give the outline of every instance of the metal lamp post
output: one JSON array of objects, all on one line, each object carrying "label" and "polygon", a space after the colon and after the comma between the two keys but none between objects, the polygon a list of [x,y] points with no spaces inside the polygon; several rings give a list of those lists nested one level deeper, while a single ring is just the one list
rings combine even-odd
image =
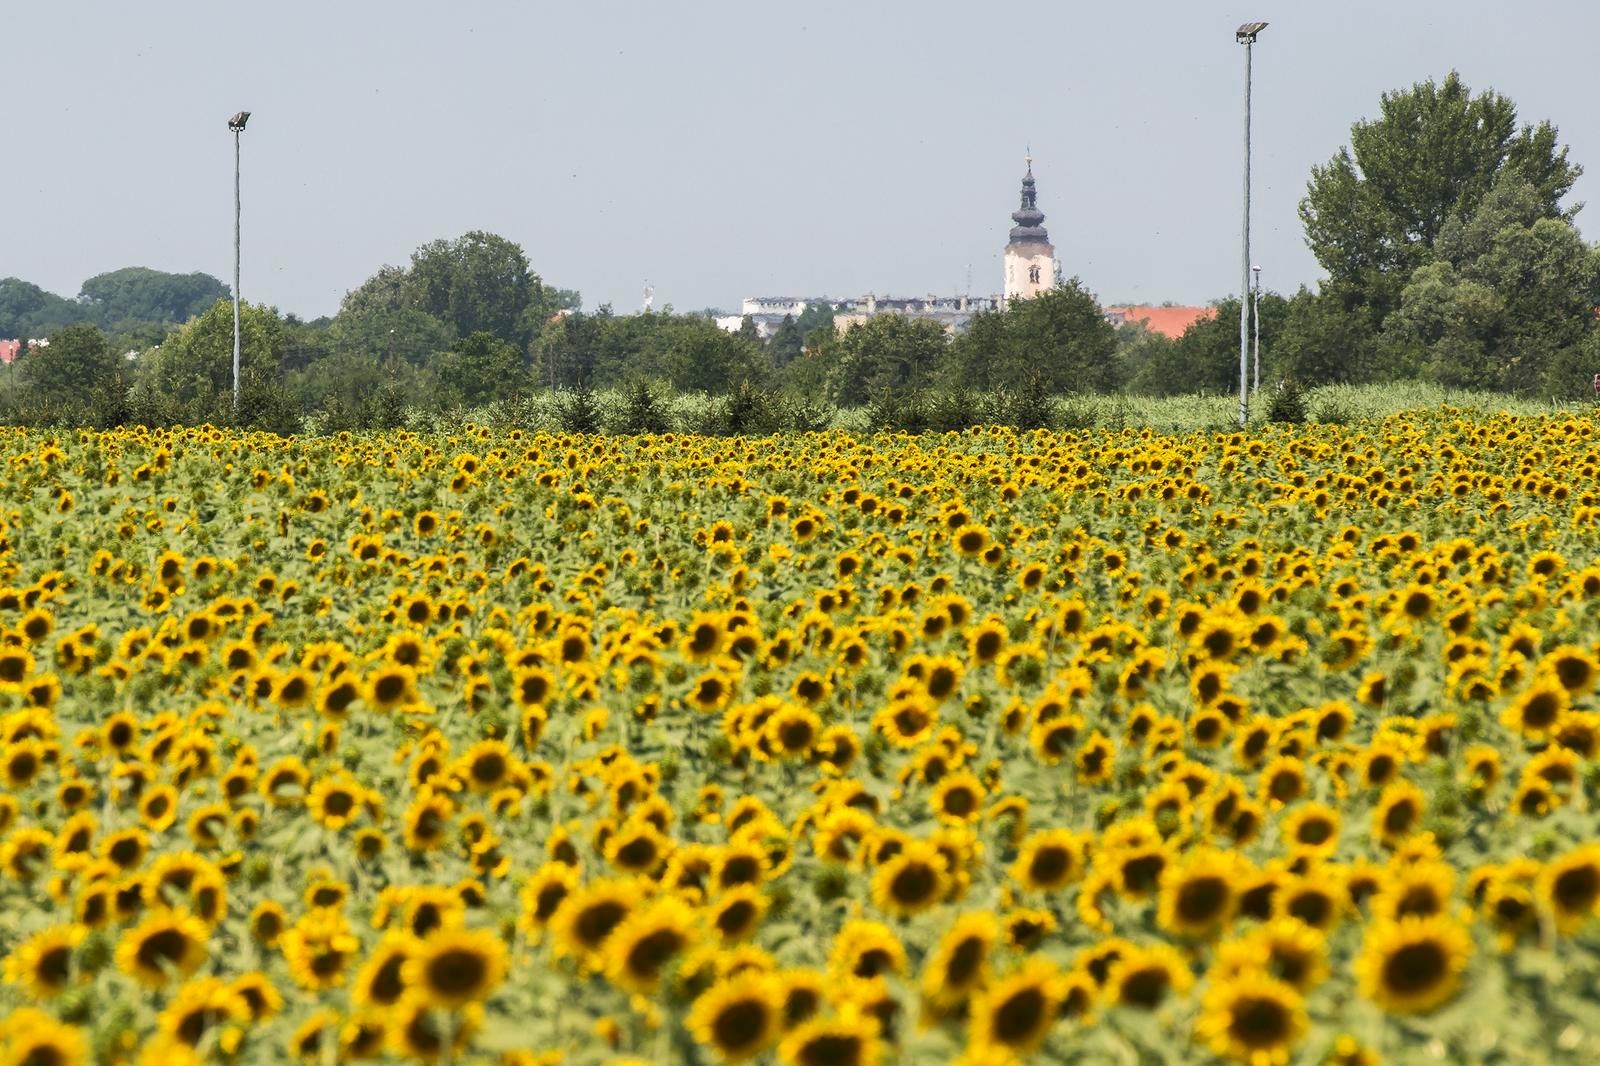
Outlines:
[{"label": "metal lamp post", "polygon": [[240,390],[241,346],[240,311],[240,247],[241,229],[240,136],[245,128],[251,113],[247,111],[239,111],[228,121],[228,128],[235,136],[235,250],[233,300],[233,323],[232,396],[234,410],[238,409]]},{"label": "metal lamp post", "polygon": [[1260,342],[1261,326],[1259,314],[1261,292],[1260,281],[1261,269],[1259,264],[1251,267],[1254,282],[1253,289],[1252,312],[1254,324],[1253,329],[1253,354],[1254,374],[1253,391],[1259,391],[1261,383],[1260,370]]},{"label": "metal lamp post", "polygon": [[1241,25],[1236,31],[1236,41],[1245,47],[1245,97],[1244,118],[1245,122],[1243,190],[1242,269],[1240,328],[1240,362],[1239,421],[1242,429],[1248,423],[1250,313],[1249,292],[1251,269],[1250,242],[1250,149],[1251,117],[1251,54],[1257,35],[1267,26],[1267,22],[1252,22]]}]

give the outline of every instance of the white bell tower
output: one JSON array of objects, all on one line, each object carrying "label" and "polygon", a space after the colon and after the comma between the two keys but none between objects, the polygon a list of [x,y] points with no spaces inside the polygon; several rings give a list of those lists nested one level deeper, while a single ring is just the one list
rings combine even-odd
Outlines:
[{"label": "white bell tower", "polygon": [[1031,171],[1031,151],[1026,158],[1027,170],[1022,181],[1020,209],[1011,216],[1016,224],[1010,231],[1004,255],[1004,298],[1007,304],[1014,300],[1031,298],[1054,287],[1056,266],[1053,249],[1043,224],[1045,215],[1037,208],[1035,180]]}]

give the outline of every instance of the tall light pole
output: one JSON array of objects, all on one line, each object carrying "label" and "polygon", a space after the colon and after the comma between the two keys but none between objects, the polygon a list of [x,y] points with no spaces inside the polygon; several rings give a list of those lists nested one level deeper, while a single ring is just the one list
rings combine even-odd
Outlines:
[{"label": "tall light pole", "polygon": [[240,311],[240,259],[241,229],[240,136],[244,130],[251,113],[247,111],[240,111],[229,120],[228,127],[235,137],[235,250],[233,300],[233,322],[232,397],[234,410],[238,409],[240,390],[241,346]]},{"label": "tall light pole", "polygon": [[1259,391],[1261,383],[1260,372],[1260,340],[1261,326],[1259,314],[1260,298],[1261,294],[1260,279],[1261,268],[1258,264],[1251,267],[1254,282],[1252,306],[1253,322],[1253,352],[1254,374],[1253,391]]},{"label": "tall light pole", "polygon": [[1243,182],[1242,267],[1240,328],[1240,362],[1239,421],[1242,429],[1248,421],[1249,351],[1249,330],[1250,314],[1249,291],[1251,267],[1250,244],[1250,144],[1251,122],[1251,53],[1257,35],[1267,26],[1267,22],[1252,22],[1241,25],[1236,31],[1236,41],[1245,47],[1244,167]]}]

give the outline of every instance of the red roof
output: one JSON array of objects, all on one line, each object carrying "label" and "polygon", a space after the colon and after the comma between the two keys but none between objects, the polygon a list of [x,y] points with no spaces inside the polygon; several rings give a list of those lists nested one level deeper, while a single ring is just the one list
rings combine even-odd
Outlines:
[{"label": "red roof", "polygon": [[1216,317],[1215,307],[1183,307],[1135,305],[1133,306],[1105,307],[1103,311],[1108,317],[1115,316],[1114,321],[1143,324],[1150,331],[1171,338],[1179,337],[1194,323]]}]

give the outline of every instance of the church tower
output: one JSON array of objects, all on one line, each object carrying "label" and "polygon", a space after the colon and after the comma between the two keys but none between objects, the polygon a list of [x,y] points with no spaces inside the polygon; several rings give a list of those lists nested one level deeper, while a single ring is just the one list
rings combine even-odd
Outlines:
[{"label": "church tower", "polygon": [[1035,180],[1031,173],[1031,153],[1027,158],[1027,171],[1022,181],[1020,209],[1011,216],[1016,224],[1010,231],[1004,255],[1005,282],[1004,297],[1006,302],[1033,297],[1053,287],[1056,267],[1053,248],[1043,225],[1045,215],[1037,208]]}]

